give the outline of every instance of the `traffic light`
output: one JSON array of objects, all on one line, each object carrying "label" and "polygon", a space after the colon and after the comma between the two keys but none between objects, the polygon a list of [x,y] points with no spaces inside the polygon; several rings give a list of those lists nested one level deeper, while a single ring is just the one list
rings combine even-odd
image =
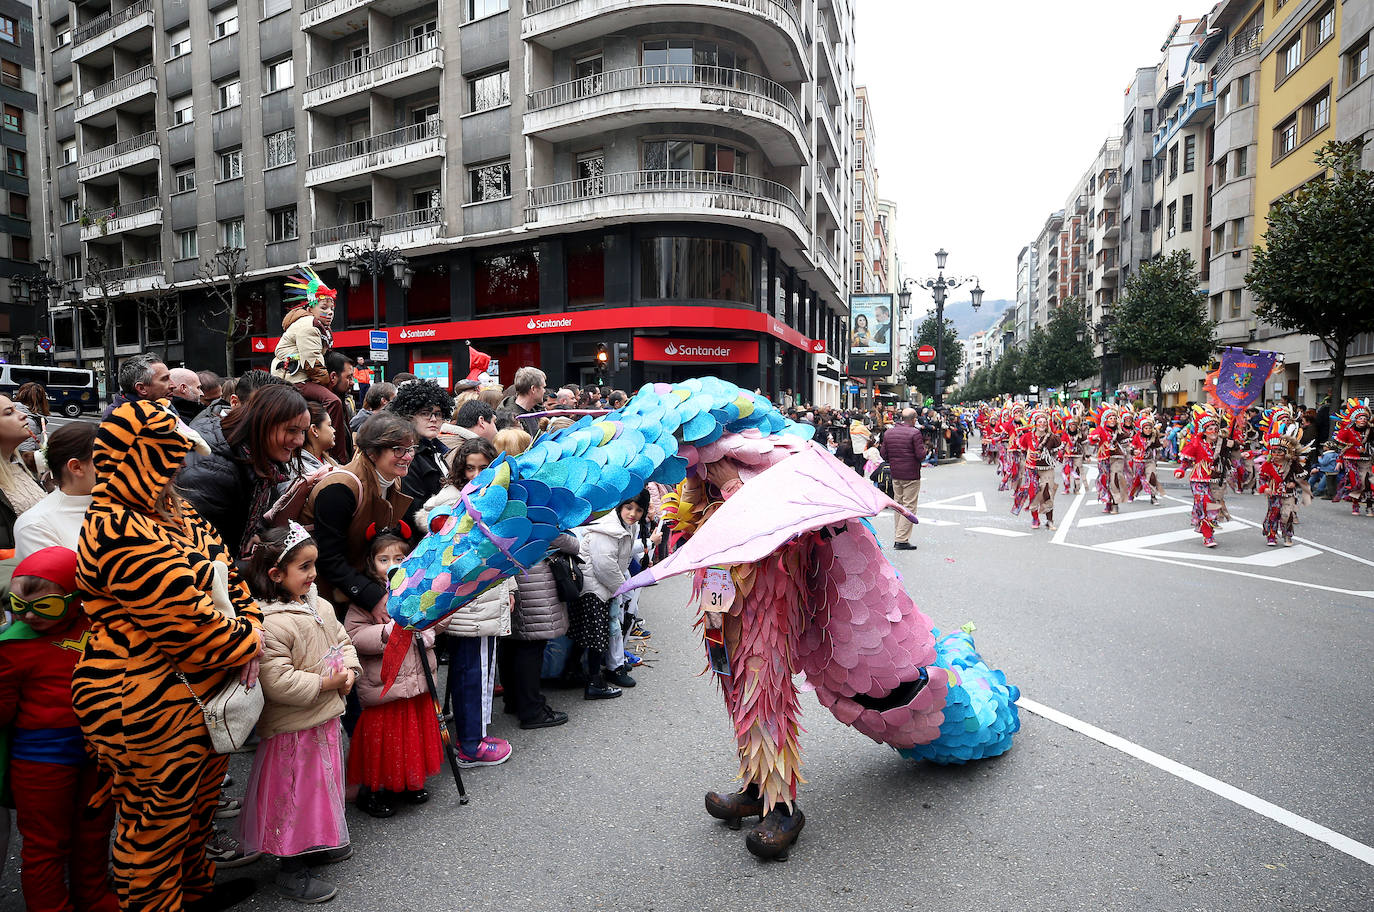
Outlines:
[{"label": "traffic light", "polygon": [[621,371],[628,370],[630,366],[630,344],[618,342],[613,344],[614,362],[614,368],[617,372]]},{"label": "traffic light", "polygon": [[598,371],[604,371],[608,368],[610,361],[610,350],[606,343],[602,342],[597,344],[595,358]]}]

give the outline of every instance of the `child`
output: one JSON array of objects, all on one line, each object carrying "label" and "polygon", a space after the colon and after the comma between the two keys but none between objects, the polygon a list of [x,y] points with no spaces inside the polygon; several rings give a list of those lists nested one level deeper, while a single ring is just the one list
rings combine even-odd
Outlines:
[{"label": "child", "polygon": [[[408,653],[390,690],[383,696],[381,675],[384,649],[396,622],[377,623],[370,610],[352,605],[345,616],[345,629],[359,656],[361,669],[357,687],[362,710],[351,740],[347,766],[347,783],[362,786],[357,803],[359,808],[373,817],[384,818],[394,815],[393,792],[409,804],[419,804],[429,800],[424,781],[439,770],[442,760],[442,742],[433,704],[415,649]],[[370,577],[384,582],[388,571],[403,560],[408,550],[404,539],[384,533],[372,541],[368,563]],[[432,672],[437,669],[433,652],[435,630],[431,627],[417,637]]]},{"label": "child", "polygon": [[321,612],[315,585],[318,548],[303,528],[292,521],[287,527],[265,531],[247,563],[247,581],[263,612],[263,653],[260,676],[266,703],[256,729],[260,739],[248,783],[241,823],[243,843],[247,852],[267,851],[282,860],[276,884],[285,897],[307,904],[333,899],[337,889],[313,876],[308,865],[334,863],[352,856],[345,819],[341,724],[346,696],[361,669],[355,651],[328,603]]},{"label": "child", "polygon": [[[517,583],[513,576],[486,590],[448,618],[445,631],[450,635],[448,657],[449,668],[448,687],[457,737],[459,765],[466,767],[498,765],[510,758],[511,746],[505,739],[485,736],[490,721],[495,690],[496,638],[510,635]],[[482,437],[466,439],[456,452],[445,487],[425,504],[426,515],[437,507],[459,504],[461,491],[496,458],[496,449]]]},{"label": "child", "polygon": [[595,630],[581,635],[581,643],[587,650],[590,679],[584,695],[586,699],[604,699],[619,696],[622,688],[637,684],[627,671],[621,627],[623,616],[623,599],[614,595],[620,585],[627,580],[635,532],[648,507],[649,497],[647,491],[641,491],[638,496],[621,504],[613,511],[582,528],[580,555],[585,567],[583,598],[579,603],[578,613],[585,626],[588,619],[597,626],[609,614],[608,629],[604,635]]},{"label": "child", "polygon": [[77,554],[69,548],[47,547],[30,554],[15,568],[9,602],[16,621],[0,635],[0,731],[0,791],[15,808],[22,845],[21,885],[28,909],[75,909],[116,912],[119,904],[106,876],[110,834],[115,807],[108,801],[92,812],[87,806],[98,789],[97,767],[88,758],[79,722],[72,707],[72,673],[88,639],[89,624],[76,593]]},{"label": "child", "polygon": [[323,405],[337,434],[329,453],[340,464],[348,462],[347,434],[342,432],[348,421],[342,402],[330,388],[329,371],[324,360],[332,344],[332,322],[334,318],[336,291],[327,286],[309,266],[305,266],[286,285],[289,290],[283,301],[291,306],[282,321],[283,333],[278,341],[270,367],[272,374],[296,385],[304,397]]}]

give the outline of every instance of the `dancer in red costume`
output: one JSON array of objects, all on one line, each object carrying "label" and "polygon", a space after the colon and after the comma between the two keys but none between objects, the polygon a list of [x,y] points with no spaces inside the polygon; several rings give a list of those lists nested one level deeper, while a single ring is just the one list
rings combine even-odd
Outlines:
[{"label": "dancer in red costume", "polygon": [[1125,499],[1127,488],[1125,469],[1126,455],[1129,450],[1132,433],[1125,433],[1120,425],[1121,412],[1117,407],[1105,405],[1099,408],[1096,428],[1088,437],[1095,448],[1098,462],[1098,485],[1099,499],[1104,505],[1102,513],[1119,513],[1119,506]]},{"label": "dancer in red costume", "polygon": [[1352,505],[1352,515],[1359,515],[1361,503],[1365,505],[1366,515],[1374,517],[1374,423],[1371,419],[1370,400],[1351,399],[1339,417],[1338,429],[1334,439],[1341,447],[1341,457],[1337,477],[1336,501],[1348,500]]},{"label": "dancer in red costume", "polygon": [[1188,479],[1193,493],[1192,521],[1194,529],[1203,536],[1204,545],[1209,548],[1216,547],[1215,532],[1220,523],[1230,519],[1222,492],[1225,479],[1224,466],[1228,458],[1227,449],[1221,439],[1221,425],[1216,413],[1209,408],[1197,407],[1190,435],[1180,451],[1180,465],[1174,476]]},{"label": "dancer in red costume", "polygon": [[1157,504],[1160,488],[1157,476],[1157,463],[1163,451],[1164,438],[1153,415],[1146,410],[1140,417],[1136,434],[1132,442],[1134,454],[1131,476],[1131,483],[1128,499],[1132,502],[1141,492],[1148,491],[1151,504]]},{"label": "dancer in red costume", "polygon": [[1298,505],[1310,504],[1312,497],[1306,478],[1306,447],[1301,446],[1301,430],[1286,409],[1275,409],[1266,415],[1263,429],[1267,456],[1258,469],[1258,490],[1269,498],[1261,530],[1269,547],[1275,547],[1281,539],[1285,546],[1292,547]]},{"label": "dancer in red costume", "polygon": [[1017,516],[1023,508],[1029,507],[1032,515],[1032,530],[1041,528],[1041,513],[1045,515],[1046,527],[1052,531],[1056,528],[1053,521],[1054,499],[1058,486],[1056,461],[1063,457],[1064,447],[1061,433],[1055,428],[1048,410],[1039,408],[1032,411],[1029,416],[1030,427],[1021,434],[1017,446],[1024,455],[1023,483],[1014,493],[1012,513]]}]

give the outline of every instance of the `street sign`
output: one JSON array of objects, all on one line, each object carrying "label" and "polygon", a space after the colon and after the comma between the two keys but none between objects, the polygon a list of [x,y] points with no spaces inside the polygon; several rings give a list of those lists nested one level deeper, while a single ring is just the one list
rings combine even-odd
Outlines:
[{"label": "street sign", "polygon": [[935,364],[923,363],[921,364],[917,364],[915,368],[917,372],[935,372]]},{"label": "street sign", "polygon": [[916,354],[919,362],[926,363],[930,363],[934,361],[936,357],[936,352],[934,347],[927,344],[919,347]]},{"label": "street sign", "polygon": [[852,385],[848,387],[848,392],[852,395],[857,395],[860,391],[860,387],[857,385]]},{"label": "street sign", "polygon": [[369,356],[371,360],[378,362],[387,362],[389,358],[389,343],[387,330],[369,330]]},{"label": "street sign", "polygon": [[51,338],[44,336],[39,339],[37,343],[39,349],[46,353],[51,352],[54,346]]}]

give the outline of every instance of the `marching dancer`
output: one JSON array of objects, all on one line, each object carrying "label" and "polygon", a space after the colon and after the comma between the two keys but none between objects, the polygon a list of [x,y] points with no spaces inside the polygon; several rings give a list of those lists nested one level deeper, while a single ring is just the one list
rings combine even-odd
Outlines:
[{"label": "marching dancer", "polygon": [[1336,501],[1348,500],[1352,505],[1352,515],[1359,515],[1361,502],[1365,505],[1366,516],[1374,516],[1374,424],[1371,420],[1371,406],[1369,400],[1350,399],[1338,420],[1338,428],[1334,439],[1341,447],[1341,460],[1337,475]]},{"label": "marching dancer", "polygon": [[1224,467],[1227,459],[1227,452],[1221,439],[1221,424],[1215,412],[1205,407],[1195,407],[1196,413],[1186,442],[1180,449],[1180,466],[1175,471],[1175,477],[1188,479],[1193,493],[1192,521],[1194,529],[1203,536],[1204,545],[1209,548],[1216,548],[1215,531],[1219,524],[1230,519],[1222,492],[1225,481]]},{"label": "marching dancer", "polygon": [[1065,417],[1062,438],[1064,488],[1066,494],[1077,494],[1081,490],[1082,480],[1082,470],[1087,453],[1091,446],[1087,424],[1077,410],[1069,412]]},{"label": "marching dancer", "polygon": [[1054,499],[1057,488],[1055,461],[1063,454],[1063,440],[1052,425],[1050,413],[1046,409],[1038,408],[1029,414],[1030,427],[1019,437],[1018,448],[1024,454],[1023,483],[1014,494],[1012,512],[1016,516],[1028,505],[1032,514],[1032,529],[1039,529],[1041,525],[1040,514],[1044,512],[1046,529],[1056,529],[1053,521]]},{"label": "marching dancer", "polygon": [[1133,470],[1131,476],[1131,485],[1128,499],[1133,502],[1135,497],[1143,491],[1148,491],[1151,504],[1157,504],[1160,488],[1157,476],[1157,463],[1163,451],[1165,439],[1153,415],[1147,411],[1141,415],[1137,432],[1132,442],[1134,453]]},{"label": "marching dancer", "polygon": [[1259,470],[1258,490],[1267,495],[1268,502],[1262,528],[1268,547],[1276,546],[1280,538],[1285,546],[1292,546],[1294,525],[1298,506],[1309,504],[1312,498],[1306,479],[1305,457],[1307,448],[1301,446],[1301,429],[1297,424],[1282,422],[1282,415],[1270,414],[1267,419],[1268,426],[1265,432],[1266,457]]},{"label": "marching dancer", "polygon": [[1117,407],[1104,405],[1098,410],[1097,427],[1090,435],[1090,439],[1095,447],[1098,464],[1098,482],[1099,500],[1104,504],[1103,513],[1119,513],[1119,505],[1124,500],[1127,489],[1125,470],[1126,455],[1132,434],[1123,433],[1120,423],[1120,413]]}]

